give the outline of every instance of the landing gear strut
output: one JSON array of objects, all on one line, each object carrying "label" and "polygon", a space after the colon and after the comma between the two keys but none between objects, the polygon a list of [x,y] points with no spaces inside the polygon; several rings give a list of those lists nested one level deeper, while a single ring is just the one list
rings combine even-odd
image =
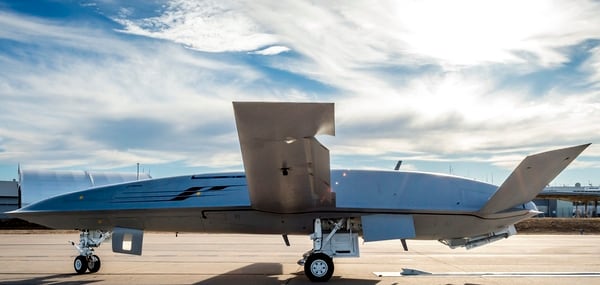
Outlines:
[{"label": "landing gear strut", "polygon": [[99,271],[101,264],[100,258],[94,254],[94,248],[99,246],[105,240],[110,237],[110,233],[106,232],[98,231],[91,232],[88,230],[83,230],[80,234],[80,242],[76,246],[75,242],[71,241],[70,242],[75,248],[79,252],[79,256],[76,257],[74,261],[74,268],[77,274],[82,274],[89,270],[90,274]]},{"label": "landing gear strut", "polygon": [[[304,265],[305,274],[310,281],[317,282],[326,282],[333,276],[334,268],[333,257],[359,257],[358,246],[358,235],[352,232],[352,226],[349,219],[343,218],[336,221],[331,220],[327,221],[322,224],[321,219],[315,219],[314,224],[314,233],[310,236],[313,241],[313,249],[307,252],[303,255],[303,259],[298,262],[300,265]],[[330,230],[329,232],[323,232],[324,228]],[[345,228],[346,232],[339,232]]]}]

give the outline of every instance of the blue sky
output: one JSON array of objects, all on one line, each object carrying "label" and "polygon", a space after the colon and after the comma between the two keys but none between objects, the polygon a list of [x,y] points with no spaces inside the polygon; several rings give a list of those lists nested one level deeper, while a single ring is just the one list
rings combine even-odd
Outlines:
[{"label": "blue sky", "polygon": [[134,171],[138,162],[155,177],[205,172],[242,170],[241,159],[231,101],[336,102],[336,136],[319,138],[330,150],[333,168],[392,169],[397,160],[404,160],[403,169],[457,174],[499,185],[524,156],[554,148],[589,143],[595,143],[552,184],[557,185],[600,184],[600,102],[600,10],[600,1],[407,1],[351,2],[277,1],[0,1],[0,181],[17,178],[17,165],[32,169]]}]

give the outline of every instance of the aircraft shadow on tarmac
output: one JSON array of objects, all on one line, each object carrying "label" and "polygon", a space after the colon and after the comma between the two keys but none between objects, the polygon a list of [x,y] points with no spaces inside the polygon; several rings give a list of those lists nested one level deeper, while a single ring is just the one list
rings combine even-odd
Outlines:
[{"label": "aircraft shadow on tarmac", "polygon": [[[219,275],[196,283],[197,285],[218,284],[291,284],[314,284],[307,279],[303,272],[299,272],[291,273],[293,277],[283,280],[277,277],[280,275],[291,275],[288,273],[284,273],[282,264],[278,263],[254,263]],[[376,284],[380,281],[375,280],[349,279],[335,276],[325,284],[363,284],[367,285]]]}]

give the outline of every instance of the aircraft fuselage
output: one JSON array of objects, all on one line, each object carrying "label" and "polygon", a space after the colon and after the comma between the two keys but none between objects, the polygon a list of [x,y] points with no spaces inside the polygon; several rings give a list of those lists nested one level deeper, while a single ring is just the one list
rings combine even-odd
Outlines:
[{"label": "aircraft fuselage", "polygon": [[439,239],[470,236],[494,231],[531,215],[528,210],[518,211],[486,217],[476,214],[498,188],[494,185],[453,176],[417,172],[389,171],[333,170],[331,174],[331,191],[335,193],[335,205],[293,213],[275,213],[254,210],[251,206],[244,173],[226,173],[183,176],[132,182],[88,189],[56,196],[28,206],[17,211],[13,215],[51,228],[62,229],[94,229],[109,230],[115,227],[137,228],[143,230],[185,232],[273,234],[310,234],[313,230],[312,221],[316,218],[353,218],[357,231],[361,229],[360,216],[373,214],[412,215],[417,239]]}]

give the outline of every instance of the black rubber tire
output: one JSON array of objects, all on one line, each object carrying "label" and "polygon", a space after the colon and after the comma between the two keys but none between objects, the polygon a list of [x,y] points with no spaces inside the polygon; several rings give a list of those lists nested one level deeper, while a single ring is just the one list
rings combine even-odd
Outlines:
[{"label": "black rubber tire", "polygon": [[89,272],[94,273],[100,270],[101,264],[100,258],[96,255],[91,255],[93,256],[88,257],[87,261],[87,265]]},{"label": "black rubber tire", "polygon": [[325,282],[329,280],[332,276],[334,271],[334,266],[332,258],[327,255],[323,253],[316,253],[309,255],[305,262],[304,267],[305,274],[310,281],[315,282]]},{"label": "black rubber tire", "polygon": [[74,268],[77,273],[77,274],[81,274],[85,273],[88,269],[88,265],[87,258],[84,256],[77,256],[74,261]]}]

